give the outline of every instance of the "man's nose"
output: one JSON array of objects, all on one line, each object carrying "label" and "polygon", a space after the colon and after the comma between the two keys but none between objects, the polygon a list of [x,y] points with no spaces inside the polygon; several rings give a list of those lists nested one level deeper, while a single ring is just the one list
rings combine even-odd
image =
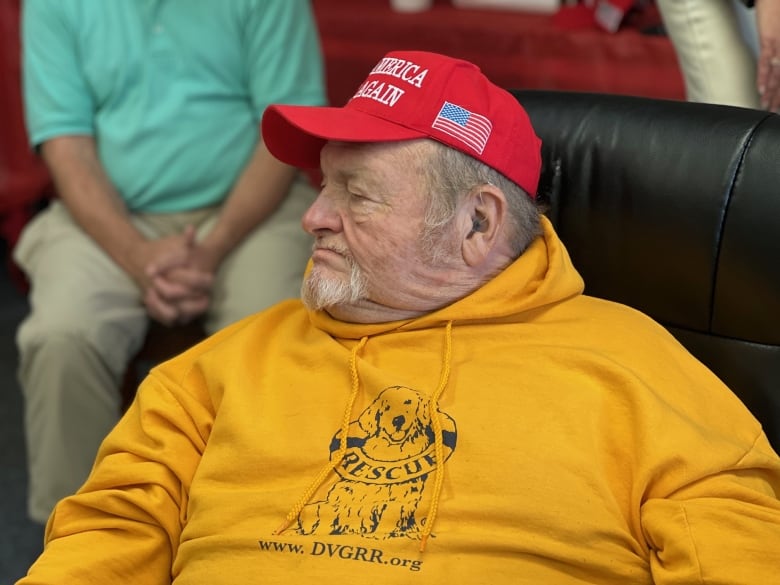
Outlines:
[{"label": "man's nose", "polygon": [[341,219],[337,209],[332,200],[321,192],[303,215],[302,220],[302,226],[305,231],[313,235],[324,230],[336,232],[341,231]]}]

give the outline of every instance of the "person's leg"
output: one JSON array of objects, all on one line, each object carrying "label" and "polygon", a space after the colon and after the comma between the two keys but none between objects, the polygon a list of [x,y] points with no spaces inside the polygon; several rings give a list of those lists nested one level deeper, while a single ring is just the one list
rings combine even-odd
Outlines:
[{"label": "person's leg", "polygon": [[29,471],[28,512],[33,520],[44,523],[57,501],[75,491],[87,477],[100,443],[118,419],[120,412],[119,381],[130,358],[141,346],[147,323],[137,287],[73,222],[62,204],[54,202],[27,226],[14,253],[15,259],[27,274],[31,284],[29,298],[31,310],[16,333],[20,359],[19,378],[25,398],[25,426]]},{"label": "person's leg", "polygon": [[[299,297],[302,278],[311,253],[312,239],[301,227],[301,217],[316,196],[316,191],[301,178],[294,184],[289,194],[272,216],[250,234],[226,259],[219,271],[212,305],[205,321],[206,330],[211,333],[248,315],[268,307],[284,299]],[[211,228],[207,223],[205,229]]]},{"label": "person's leg", "polygon": [[755,108],[759,107],[759,97],[756,88],[756,62],[751,50],[743,38],[736,12],[731,0],[658,0],[658,6],[667,32],[674,46],[685,82],[687,98],[691,101],[732,105]]},{"label": "person's leg", "polygon": [[754,58],[758,59],[760,47],[760,42],[758,37],[757,20],[756,22],[755,8],[748,8],[739,0],[732,0],[742,36],[745,42],[751,51]]}]

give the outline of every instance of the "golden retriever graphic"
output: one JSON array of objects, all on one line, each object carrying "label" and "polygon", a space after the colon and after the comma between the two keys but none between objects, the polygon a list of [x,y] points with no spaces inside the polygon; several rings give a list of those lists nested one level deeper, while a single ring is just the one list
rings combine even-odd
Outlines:
[{"label": "golden retriever graphic", "polygon": [[[434,434],[430,424],[430,415],[427,398],[408,387],[396,386],[384,389],[369,407],[351,424],[347,440],[347,453],[337,470],[339,478],[329,490],[324,500],[308,504],[299,516],[297,532],[303,534],[359,534],[380,539],[406,536],[416,538],[423,521],[415,516],[429,475],[437,466],[434,454]],[[454,421],[448,416],[440,412],[443,429],[445,461],[455,448],[456,435]],[[338,432],[331,443],[331,454],[338,449],[340,439]]]}]

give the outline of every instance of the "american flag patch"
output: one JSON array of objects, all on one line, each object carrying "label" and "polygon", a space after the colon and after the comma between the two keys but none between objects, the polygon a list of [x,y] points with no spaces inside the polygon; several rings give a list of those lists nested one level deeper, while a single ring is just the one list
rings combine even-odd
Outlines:
[{"label": "american flag patch", "polygon": [[461,141],[481,155],[492,132],[492,124],[489,119],[484,116],[474,113],[452,103],[445,102],[431,126]]}]

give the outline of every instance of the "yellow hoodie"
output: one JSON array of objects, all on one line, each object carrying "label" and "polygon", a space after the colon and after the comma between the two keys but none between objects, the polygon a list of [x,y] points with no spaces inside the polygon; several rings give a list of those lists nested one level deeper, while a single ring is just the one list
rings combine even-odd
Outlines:
[{"label": "yellow hoodie", "polygon": [[130,410],[104,442],[92,475],[78,494],[61,502],[49,523],[46,550],[20,584],[175,584],[319,583],[524,584],[771,583],[780,565],[780,462],[755,419],[729,390],[657,324],[631,308],[582,295],[582,282],[548,222],[544,236],[502,274],[466,298],[427,316],[402,322],[363,325],[342,323],[290,301],[232,326],[150,372]]}]

